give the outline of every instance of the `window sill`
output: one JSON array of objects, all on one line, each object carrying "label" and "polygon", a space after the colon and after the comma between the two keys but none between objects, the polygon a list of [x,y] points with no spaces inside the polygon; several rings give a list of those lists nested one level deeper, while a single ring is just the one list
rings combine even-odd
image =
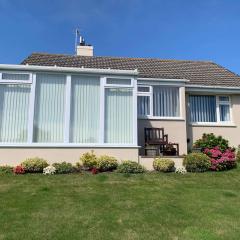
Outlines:
[{"label": "window sill", "polygon": [[170,121],[185,121],[185,119],[180,117],[159,117],[155,116],[157,117],[153,116],[138,116],[138,119],[143,120],[161,120],[165,121],[163,120]]},{"label": "window sill", "polygon": [[190,123],[189,125],[191,126],[198,127],[238,127],[233,123]]},{"label": "window sill", "polygon": [[0,143],[0,148],[8,147],[17,148],[59,148],[141,148],[137,145],[131,144],[87,144],[69,143]]}]

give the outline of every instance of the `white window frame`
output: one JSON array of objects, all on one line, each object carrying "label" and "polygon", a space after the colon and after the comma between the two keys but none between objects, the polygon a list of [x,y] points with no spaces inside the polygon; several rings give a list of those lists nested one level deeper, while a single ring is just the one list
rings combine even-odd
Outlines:
[{"label": "white window frame", "polygon": [[[222,95],[208,95],[211,96],[215,96],[216,102],[216,122],[192,122],[190,118],[190,109],[189,112],[189,116],[190,124],[198,126],[198,125],[202,125],[206,126],[207,125],[212,126],[217,125],[235,126],[233,122],[232,108],[231,97],[230,95],[224,95],[220,94]],[[230,120],[228,121],[220,121],[220,105],[227,105],[229,106],[229,110]],[[220,101],[219,98],[221,97],[228,97],[229,99],[229,101],[228,102],[224,101]],[[195,94],[191,94],[190,95],[197,96],[201,96],[203,95],[198,94],[200,95]],[[190,103],[191,102],[188,102],[188,106]],[[207,96],[206,93],[204,96]]]},{"label": "white window frame", "polygon": [[138,115],[138,119],[148,119],[165,120],[185,120],[183,119],[182,106],[182,92],[181,90],[182,86],[176,85],[169,85],[161,84],[161,86],[168,87],[178,87],[179,89],[179,116],[174,117],[170,117],[166,116],[167,117],[155,116],[153,114],[153,87],[158,85],[143,85],[139,84],[138,87],[149,87],[150,91],[148,92],[137,92],[137,96],[149,96],[150,98],[150,114],[145,116],[142,115]]},{"label": "white window frame", "polygon": [[[29,72],[19,72],[4,71],[0,72],[0,84],[32,84],[33,78],[33,74]],[[14,80],[7,79],[7,80],[2,78],[3,73],[10,74],[14,74],[25,75],[25,74],[29,75],[29,79],[27,80],[18,80],[12,79]]]},{"label": "white window frame", "polygon": [[[31,83],[30,102],[28,117],[28,135],[26,143],[8,143],[0,142],[0,147],[45,147],[49,148],[54,147],[87,147],[85,148],[94,147],[124,147],[128,148],[137,147],[137,82],[136,78],[132,77],[118,76],[99,76],[100,86],[100,102],[99,100],[100,108],[100,123],[99,143],[71,143],[69,135],[70,135],[70,125],[71,103],[71,95],[72,79],[72,75],[77,75],[75,74],[53,73],[56,74],[61,74],[65,76],[66,84],[65,95],[66,99],[65,104],[65,112],[64,135],[64,141],[61,143],[41,143],[33,142],[34,126],[35,94],[36,96],[36,78],[37,74],[53,74],[49,72],[38,72],[30,73],[26,73],[31,75]],[[105,115],[105,88],[131,88],[133,92],[133,140],[132,144],[119,144],[105,143],[104,141],[105,135],[104,137]],[[131,85],[111,84],[106,83],[107,78],[125,79],[131,79]],[[30,83],[29,81],[18,81],[14,83],[11,81],[0,82],[3,84],[11,84]],[[84,76],[83,73],[79,75]]]},{"label": "white window frame", "polygon": [[[105,138],[105,132],[104,134],[105,128],[105,91],[106,89],[117,88],[128,88],[132,89],[133,93],[133,140],[133,144],[125,144],[130,146],[132,145],[137,146],[137,80],[133,78],[127,77],[122,77],[102,76],[100,79],[100,128],[100,132],[101,130],[100,137],[100,143],[105,145],[109,144],[104,142]],[[107,82],[107,78],[126,79],[131,79],[131,85],[115,84],[108,84]],[[118,146],[122,144],[120,144],[110,144],[113,146]]]},{"label": "white window frame", "polygon": [[150,99],[149,103],[150,103],[149,105],[150,109],[149,113],[151,114],[147,115],[138,115],[138,117],[142,118],[149,117],[153,117],[153,88],[152,86],[142,85],[138,85],[138,87],[145,87],[149,88],[149,92],[139,92],[138,90],[137,95],[138,96],[144,96],[149,97],[149,101]]}]

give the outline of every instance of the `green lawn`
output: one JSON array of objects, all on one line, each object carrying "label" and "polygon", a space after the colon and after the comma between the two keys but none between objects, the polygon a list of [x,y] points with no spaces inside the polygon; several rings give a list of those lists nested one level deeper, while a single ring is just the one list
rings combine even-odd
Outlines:
[{"label": "green lawn", "polygon": [[240,168],[227,172],[178,175],[173,173],[169,174],[160,174],[152,173],[130,176],[116,173],[92,175],[86,173],[82,174],[46,176],[40,175],[25,175],[21,176],[5,175],[0,176],[0,239],[70,239],[107,239],[145,239],[149,240],[156,239],[160,240],[169,239],[177,240],[182,239],[187,240],[202,239],[240,239]]}]

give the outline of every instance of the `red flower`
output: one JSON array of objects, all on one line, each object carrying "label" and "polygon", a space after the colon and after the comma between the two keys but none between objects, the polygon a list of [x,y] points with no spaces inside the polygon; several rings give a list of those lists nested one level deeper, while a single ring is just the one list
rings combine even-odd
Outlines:
[{"label": "red flower", "polygon": [[25,172],[24,168],[21,166],[20,165],[16,166],[14,169],[13,167],[13,172],[16,174],[24,174]]},{"label": "red flower", "polygon": [[92,174],[97,174],[98,173],[98,169],[96,168],[92,168],[91,171]]}]

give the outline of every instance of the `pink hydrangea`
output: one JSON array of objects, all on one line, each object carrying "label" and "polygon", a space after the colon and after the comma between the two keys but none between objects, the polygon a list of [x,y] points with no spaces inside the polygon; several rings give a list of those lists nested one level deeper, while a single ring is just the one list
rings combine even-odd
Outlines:
[{"label": "pink hydrangea", "polygon": [[211,165],[210,169],[213,171],[219,171],[233,168],[236,166],[236,162],[234,149],[228,148],[225,152],[221,152],[219,148],[220,147],[215,147],[211,149],[206,148],[204,151],[204,153],[210,157],[211,157]]},{"label": "pink hydrangea", "polygon": [[220,147],[215,147],[211,149],[206,148],[204,151],[204,153],[213,158],[217,158],[221,156],[222,154],[222,153],[219,148]]}]

